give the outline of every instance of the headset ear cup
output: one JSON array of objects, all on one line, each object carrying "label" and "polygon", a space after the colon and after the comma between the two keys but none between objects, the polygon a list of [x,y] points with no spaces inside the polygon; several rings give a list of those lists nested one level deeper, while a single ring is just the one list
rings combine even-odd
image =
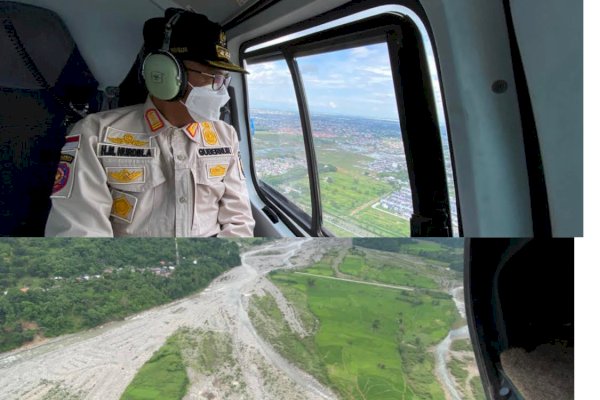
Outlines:
[{"label": "headset ear cup", "polygon": [[169,101],[177,99],[180,95],[183,88],[185,91],[185,87],[182,83],[184,71],[179,62],[172,54],[164,51],[159,51],[148,54],[143,62],[142,73],[146,87],[151,95],[159,99]]},{"label": "headset ear cup", "polygon": [[188,86],[188,75],[187,70],[183,64],[182,62],[177,59],[176,59],[179,65],[180,73],[180,79],[181,81],[179,91],[177,95],[173,100],[179,100],[183,98],[187,90]]}]

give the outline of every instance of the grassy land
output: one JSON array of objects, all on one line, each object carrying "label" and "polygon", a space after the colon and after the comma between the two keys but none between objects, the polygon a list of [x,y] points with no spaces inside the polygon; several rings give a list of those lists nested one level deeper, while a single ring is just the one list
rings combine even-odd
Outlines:
[{"label": "grassy land", "polygon": [[333,270],[329,264],[322,261],[321,261],[308,268],[303,268],[301,272],[314,274],[318,275],[329,276],[333,276],[335,275]]},{"label": "grassy land", "polygon": [[362,226],[369,226],[371,230],[379,236],[386,237],[392,236],[397,237],[410,237],[410,221],[389,213],[371,207],[367,207],[356,214],[352,217]]},{"label": "grassy land", "polygon": [[481,379],[475,378],[474,378],[470,380],[471,393],[472,391],[475,400],[486,400],[486,398],[483,387],[481,381]]},{"label": "grassy land", "polygon": [[[390,399],[445,399],[433,373],[434,361],[426,349],[443,339],[458,316],[454,306],[450,300],[440,300],[423,293],[413,293],[346,282],[305,276],[286,272],[279,272],[271,275],[271,279],[283,292],[286,297],[294,296],[294,305],[305,301],[305,306],[320,322],[319,329],[312,339],[314,344],[305,345],[310,359],[307,368],[299,355],[304,350],[300,344],[310,342],[307,338],[302,341],[294,336],[278,311],[269,311],[275,307],[271,298],[254,299],[255,304],[264,309],[263,314],[275,313],[268,318],[282,332],[287,332],[283,338],[275,336],[277,347],[288,357],[290,352],[297,354],[290,358],[306,369],[319,365],[318,360],[324,361],[326,373],[324,377],[321,367],[317,375],[325,384],[329,380],[332,386],[343,398]],[[263,328],[261,335],[269,329]],[[267,337],[271,342],[274,336]]]},{"label": "grassy land", "polygon": [[408,268],[401,268],[397,265],[377,264],[379,266],[372,266],[366,263],[364,257],[353,255],[347,255],[344,259],[340,266],[340,271],[346,274],[351,275],[366,281],[372,281],[397,285],[431,289],[437,288],[436,283],[431,279],[423,274],[420,274]]},{"label": "grassy land", "polygon": [[466,364],[462,361],[453,358],[448,362],[448,366],[452,374],[460,386],[464,388],[468,376],[468,372],[466,368]]},{"label": "grassy land", "polygon": [[235,364],[232,353],[233,347],[230,335],[226,333],[197,330],[182,328],[168,338],[166,342],[144,365],[138,372],[120,399],[170,399],[179,400],[184,397],[188,389],[188,369],[207,376],[217,375],[225,387],[222,387],[224,396],[229,396],[233,393],[239,393],[245,389],[241,376],[240,367]]},{"label": "grassy land", "polygon": [[122,400],[154,399],[175,400],[179,400],[185,395],[189,381],[183,361],[180,348],[179,343],[176,337],[171,337],[167,341],[160,349],[156,351],[150,359],[138,372],[121,397]]},{"label": "grassy land", "polygon": [[466,351],[473,352],[473,349],[471,344],[469,340],[465,339],[461,340],[456,340],[452,342],[451,349],[453,351]]},{"label": "grassy land", "polygon": [[319,354],[313,337],[301,338],[290,329],[277,305],[275,299],[269,294],[261,297],[254,295],[251,299],[249,313],[252,323],[260,335],[268,340],[275,349],[286,358],[306,371],[323,383],[327,385],[331,383],[327,374],[326,367]]}]

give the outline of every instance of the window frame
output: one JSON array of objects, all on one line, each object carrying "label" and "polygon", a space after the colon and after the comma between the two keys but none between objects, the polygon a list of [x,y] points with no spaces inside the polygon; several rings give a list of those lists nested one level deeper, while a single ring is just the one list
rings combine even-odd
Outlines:
[{"label": "window frame", "polygon": [[[438,118],[448,121],[446,107],[442,105],[442,113],[438,116],[423,37],[412,16],[385,12],[344,24],[265,46],[269,41],[335,21],[359,12],[367,11],[378,6],[401,6],[412,12],[424,26],[434,52],[435,68],[439,71],[433,36],[422,7],[415,1],[396,1],[374,0],[355,4],[348,4],[316,17],[281,30],[247,41],[240,46],[240,62],[245,63],[257,63],[283,59],[287,65],[293,82],[303,134],[311,199],[311,215],[282,204],[273,188],[266,189],[256,176],[251,131],[247,131],[251,167],[250,175],[258,195],[265,204],[276,212],[283,222],[297,234],[299,230],[292,226],[296,224],[313,236],[334,236],[324,225],[316,153],[313,141],[311,121],[301,75],[295,57],[322,53],[375,43],[385,43],[388,51],[400,125],[401,138],[405,153],[412,196],[413,214],[410,220],[411,237],[424,236],[452,236],[452,218],[448,187],[450,182],[446,169],[442,143],[442,134]],[[462,227],[452,146],[448,124],[446,128],[457,212],[458,232],[462,237]],[[425,72],[419,75],[422,87],[406,90],[403,86],[411,86],[410,81],[402,82],[407,72],[403,65],[412,65],[411,73]],[[244,99],[247,126],[250,126],[249,94],[247,77],[243,76],[245,94]],[[415,93],[420,99],[422,109],[415,118],[406,118],[406,113],[410,114]],[[429,119],[427,135],[423,138],[413,132]],[[431,175],[432,170],[436,175],[433,183],[428,184],[424,177]],[[400,62],[407,50],[414,58],[406,58],[412,62]],[[443,100],[443,86],[440,78],[439,84]],[[415,160],[413,153],[424,154]],[[403,101],[407,96],[407,91],[412,102]],[[427,211],[427,217],[422,217],[423,210]],[[260,45],[258,49],[247,50]]]}]

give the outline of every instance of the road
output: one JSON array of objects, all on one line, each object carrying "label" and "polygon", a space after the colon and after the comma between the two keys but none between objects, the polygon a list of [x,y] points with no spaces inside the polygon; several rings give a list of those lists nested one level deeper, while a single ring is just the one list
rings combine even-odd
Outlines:
[{"label": "road", "polygon": [[[450,331],[448,335],[435,348],[435,368],[436,374],[441,382],[447,396],[452,400],[462,400],[463,396],[461,395],[451,374],[447,363],[450,357],[450,350],[453,340],[469,339],[468,325],[465,325]],[[466,318],[464,297],[463,296],[463,287],[458,287],[451,290],[452,297],[462,318]]]},{"label": "road", "polygon": [[[333,392],[310,376],[289,363],[260,338],[250,322],[247,310],[249,297],[262,287],[267,273],[274,269],[302,266],[320,259],[328,248],[319,241],[295,239],[278,241],[243,253],[241,265],[226,272],[200,293],[141,313],[122,321],[111,323],[85,332],[63,336],[29,348],[0,354],[0,399],[45,399],[51,394],[56,398],[79,398],[105,400],[118,399],[138,370],[177,328],[184,326],[209,331],[229,333],[232,338],[234,359],[241,368],[245,392],[230,399],[335,399]],[[185,399],[205,399],[204,394],[209,392],[222,399],[222,390],[214,376],[201,376],[191,387]],[[264,373],[256,365],[269,369],[271,384],[265,384]],[[286,319],[292,319],[293,315],[286,315]],[[270,290],[278,290],[273,286]]]},{"label": "road", "polygon": [[316,277],[319,278],[335,280],[355,283],[358,284],[368,285],[388,288],[406,291],[413,291],[416,289],[412,287],[392,285],[379,283],[363,281],[351,279],[341,278],[322,275],[308,273],[298,272],[294,272],[297,274]]}]

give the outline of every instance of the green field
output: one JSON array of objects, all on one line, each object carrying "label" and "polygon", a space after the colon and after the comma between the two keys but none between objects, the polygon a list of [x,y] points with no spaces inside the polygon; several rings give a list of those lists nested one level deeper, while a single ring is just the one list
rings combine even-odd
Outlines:
[{"label": "green field", "polygon": [[156,351],[150,359],[138,372],[121,397],[122,400],[162,399],[167,400],[179,400],[185,395],[189,381],[187,375],[181,354],[180,346],[176,337],[171,337],[167,341],[160,349]]},{"label": "green field", "polygon": [[363,257],[352,255],[347,255],[344,259],[339,268],[342,273],[353,276],[365,281],[370,281],[393,284],[395,285],[406,286],[430,289],[437,289],[436,283],[430,278],[406,268],[400,268],[399,265],[392,266],[387,264],[374,266],[367,263]]},{"label": "green field", "polygon": [[198,373],[210,375],[218,373],[223,383],[222,389],[226,398],[234,393],[243,393],[245,385],[241,380],[241,367],[235,364],[232,353],[233,345],[229,334],[222,332],[205,331],[197,329],[181,328],[167,339],[166,343],[143,365],[120,398],[133,400],[152,399],[180,400],[185,396],[189,385],[187,370],[192,370]]},{"label": "green field", "polygon": [[435,298],[430,295],[307,276],[286,272],[271,273],[270,278],[295,305],[309,311],[320,323],[315,336],[301,339],[290,331],[279,312],[265,319],[272,311],[274,300],[266,297],[253,299],[253,308],[263,315],[261,323],[273,325],[259,330],[263,332],[273,332],[274,325],[279,334],[268,337],[275,347],[287,357],[312,373],[326,384],[330,384],[343,398],[388,399],[445,399],[433,372],[434,359],[426,350],[443,339],[451,327],[459,317],[451,300]]},{"label": "green field", "polygon": [[[365,165],[374,159],[367,156],[337,148],[330,139],[317,139],[319,143],[317,154],[322,205],[324,214],[343,219],[346,223],[360,228],[361,232],[365,231],[371,236],[410,236],[410,228],[409,221],[393,214],[370,207],[381,198],[399,188],[398,184],[391,184],[380,179],[382,174],[367,170]],[[309,215],[311,208],[308,174],[306,166],[297,166],[279,175],[262,176],[262,180],[279,191]],[[265,160],[286,157],[303,160],[303,143],[300,135],[278,134],[271,132],[257,130],[254,138],[255,151],[260,159]],[[358,236],[354,230],[346,230],[343,225],[325,222],[324,226],[337,236]],[[384,173],[385,177],[399,174]],[[408,181],[406,177],[400,174],[402,178]]]},{"label": "green field", "polygon": [[330,265],[325,263],[321,261],[317,263],[310,267],[302,269],[302,272],[307,273],[326,276],[334,276],[335,274],[333,270]]},{"label": "green field", "polygon": [[404,237],[410,237],[410,221],[378,209],[376,208],[368,207],[359,211],[353,216],[359,226],[366,227],[379,237],[391,237],[395,236]]}]

